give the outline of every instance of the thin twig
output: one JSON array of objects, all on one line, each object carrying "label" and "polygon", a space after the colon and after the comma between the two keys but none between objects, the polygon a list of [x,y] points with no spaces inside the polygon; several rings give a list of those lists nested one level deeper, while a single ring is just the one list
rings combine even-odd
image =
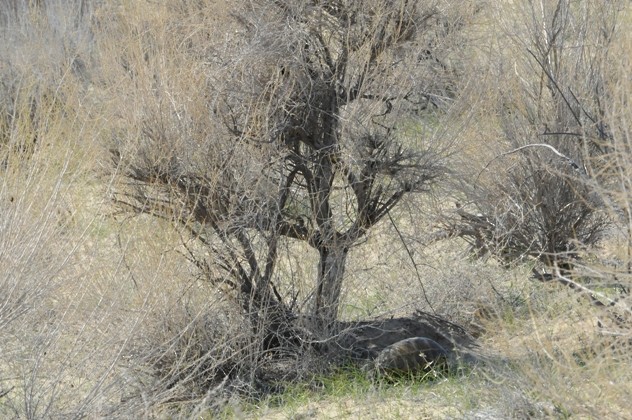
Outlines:
[{"label": "thin twig", "polygon": [[538,147],[542,147],[547,148],[558,156],[567,161],[567,162],[574,170],[579,171],[582,175],[586,175],[585,173],[576,162],[566,155],[560,152],[554,147],[548,144],[544,143],[531,143],[533,144],[528,144],[509,151],[502,153],[495,157],[487,163],[477,176],[477,180],[484,171],[496,160],[511,154],[516,153],[525,149],[529,148]]},{"label": "thin twig", "polygon": [[415,261],[412,253],[406,243],[399,229],[395,223],[389,211],[387,214],[400,239],[400,240],[404,247],[412,263],[415,270],[416,276],[420,285],[425,300],[431,310],[436,314],[436,312],[429,300],[423,282],[419,273],[418,267]]},{"label": "thin twig", "polygon": [[570,287],[578,290],[587,294],[590,299],[592,303],[598,306],[605,306],[605,304],[598,299],[602,299],[606,301],[608,305],[606,306],[612,306],[616,305],[616,301],[613,300],[602,294],[580,284],[567,277],[562,275],[558,266],[555,265],[554,269],[557,280],[566,285]]}]

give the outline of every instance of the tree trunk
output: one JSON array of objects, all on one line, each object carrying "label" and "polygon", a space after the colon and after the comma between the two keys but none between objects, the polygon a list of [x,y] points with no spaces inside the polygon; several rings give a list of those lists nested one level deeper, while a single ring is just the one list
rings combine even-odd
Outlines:
[{"label": "tree trunk", "polygon": [[324,331],[328,331],[337,319],[340,300],[340,296],[346,261],[348,253],[348,248],[339,244],[336,246],[322,246],[319,250],[320,255],[316,294],[312,313],[317,320]]}]

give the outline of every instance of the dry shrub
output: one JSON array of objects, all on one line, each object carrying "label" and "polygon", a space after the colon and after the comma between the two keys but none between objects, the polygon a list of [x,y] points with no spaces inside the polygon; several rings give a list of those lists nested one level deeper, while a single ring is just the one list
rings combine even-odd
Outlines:
[{"label": "dry shrub", "polygon": [[[458,177],[438,207],[454,216],[443,235],[458,232],[478,253],[470,260],[459,238],[427,248],[427,255],[415,243],[438,238],[425,232],[405,237],[410,253],[403,249],[393,266],[415,264],[426,293],[419,298],[467,324],[470,319],[483,327],[480,343],[488,353],[480,371],[490,392],[486,415],[506,418],[579,416],[624,418],[630,415],[626,395],[630,393],[630,348],[632,327],[630,289],[630,162],[630,63],[629,6],[620,3],[535,1],[494,6],[494,20],[489,22],[490,49],[473,61],[477,75],[471,93],[466,142],[454,168]],[[549,265],[548,273],[561,282],[544,284],[528,279],[533,266]],[[549,51],[539,43],[556,24],[559,31]],[[532,143],[547,143],[579,165],[577,169],[546,146],[519,148]],[[408,296],[418,282],[408,277],[399,290]],[[556,53],[549,62],[536,57],[541,52]],[[556,6],[562,8],[553,22]]]},{"label": "dry shrub", "polygon": [[[628,103],[632,88],[628,77],[630,37],[622,28],[630,23],[629,10],[618,3],[585,2],[581,4],[561,1],[514,4],[499,15],[501,26],[504,18],[511,39],[521,39],[512,55],[513,69],[505,67],[506,59],[497,62],[503,89],[496,98],[511,98],[497,117],[499,134],[510,142],[509,151],[529,143],[548,143],[580,166],[574,169],[566,158],[549,154],[552,149],[536,147],[537,153],[525,153],[526,149],[498,157],[498,152],[489,154],[474,172],[480,192],[496,184],[503,193],[487,200],[482,195],[474,198],[475,207],[482,201],[476,212],[458,209],[454,212],[469,226],[503,227],[505,236],[469,236],[474,246],[488,239],[507,253],[497,252],[499,260],[519,261],[527,254],[551,266],[552,277],[562,283],[543,285],[535,305],[529,297],[522,307],[529,309],[508,323],[493,318],[488,324],[490,333],[482,337],[483,344],[506,356],[489,364],[491,375],[499,374],[505,382],[507,395],[521,395],[527,403],[538,403],[540,408],[528,416],[626,417],[630,414],[625,395],[630,393],[630,347],[632,330],[630,297],[629,218],[630,119]],[[539,42],[552,42],[549,53],[555,51],[555,60],[538,62]],[[556,26],[560,33],[546,41],[546,31]],[[534,69],[544,73],[539,81],[529,79]],[[520,48],[528,53],[525,61],[514,55]],[[525,29],[517,22],[547,30]],[[503,209],[500,213],[489,212],[485,206]],[[522,241],[522,246],[512,246],[513,239]],[[518,108],[505,107],[518,102],[524,104]],[[526,175],[516,182],[515,174]],[[527,104],[535,98],[539,98],[532,106]]]},{"label": "dry shrub", "polygon": [[273,351],[265,350],[263,336],[257,334],[250,325],[247,318],[236,307],[229,296],[204,283],[188,280],[171,283],[168,291],[155,289],[146,310],[141,326],[130,335],[130,344],[125,350],[121,366],[125,383],[125,392],[119,404],[109,406],[108,415],[139,413],[163,416],[188,418],[223,410],[235,400],[259,400],[266,396],[283,391],[287,385],[303,380],[329,367],[316,354],[295,347],[277,348]]},{"label": "dry shrub", "polygon": [[[1,229],[0,262],[4,268],[1,282],[3,302],[0,306],[0,326],[6,327],[48,297],[59,281],[59,274],[65,266],[72,251],[72,245],[61,239],[72,224],[73,210],[67,201],[71,188],[67,183],[77,168],[74,160],[83,153],[75,150],[77,143],[76,135],[81,131],[78,115],[72,107],[78,93],[71,75],[64,80],[64,73],[70,69],[66,53],[46,48],[45,42],[50,41],[48,34],[54,32],[41,14],[20,2],[10,2],[0,6],[0,45],[0,59],[3,63],[0,73],[0,168],[2,183],[0,189]],[[55,16],[64,10],[54,9],[50,13]],[[51,54],[43,56],[40,52]]]},{"label": "dry shrub", "polygon": [[[256,353],[250,332],[244,330],[243,323],[231,317],[228,308],[209,300],[200,305],[180,300],[172,302],[166,307],[154,307],[145,324],[135,337],[127,354],[129,370],[127,374],[133,390],[116,409],[116,412],[169,412],[182,414],[196,408],[207,409],[221,406],[231,395],[230,386],[239,382],[240,375],[249,375],[254,371],[248,366],[256,361],[252,358]],[[252,383],[246,377],[241,384]]]},{"label": "dry shrub", "polygon": [[[78,56],[89,52],[89,27],[79,3],[49,1],[45,2],[3,2],[0,6],[0,165],[1,178],[0,195],[0,388],[1,397],[0,416],[8,418],[45,418],[82,416],[98,411],[97,406],[111,400],[114,390],[111,369],[116,359],[117,336],[101,337],[111,308],[90,289],[91,272],[82,270],[81,264],[90,265],[91,254],[79,255],[78,249],[91,248],[84,239],[93,232],[95,215],[76,210],[83,205],[94,207],[83,194],[92,180],[87,174],[94,170],[92,142],[96,132],[94,121],[86,118],[84,81]],[[87,7],[91,2],[80,2]]]},{"label": "dry shrub", "polygon": [[[61,112],[47,112],[47,106],[40,102],[34,107],[43,107],[42,117],[37,124],[37,142],[28,149],[14,147],[20,140],[32,138],[33,128],[28,117],[31,108],[19,108],[15,113],[21,117],[9,121],[9,142],[2,145],[3,162],[0,201],[3,216],[0,225],[0,266],[3,273],[0,277],[0,317],[2,349],[0,363],[2,382],[0,388],[12,390],[3,397],[4,415],[31,418],[38,418],[59,415],[71,406],[78,407],[68,401],[59,399],[76,347],[68,347],[67,322],[75,310],[75,304],[69,304],[62,296],[66,283],[79,279],[71,274],[76,260],[76,248],[80,241],[74,235],[74,209],[67,199],[73,194],[69,182],[78,173],[73,149],[76,145],[72,139],[68,140],[65,135],[73,136],[76,130],[68,113],[64,113],[65,104],[60,104]],[[33,86],[18,90],[16,96],[32,94],[39,86],[35,81]]]},{"label": "dry shrub", "polygon": [[582,4],[561,0],[554,2],[538,2],[498,5],[491,8],[497,27],[496,38],[491,46],[487,72],[491,77],[482,84],[489,97],[479,106],[492,141],[479,147],[477,158],[461,167],[456,209],[446,225],[450,232],[468,239],[480,256],[489,253],[509,263],[535,259],[548,267],[556,266],[567,275],[581,247],[595,245],[604,235],[609,225],[608,217],[602,210],[602,203],[594,190],[595,184],[604,181],[607,176],[603,168],[612,145],[612,132],[607,121],[607,106],[611,93],[606,88],[610,75],[607,65],[615,56],[611,49],[620,32],[616,24],[619,3],[601,5],[593,2]]},{"label": "dry shrub", "polygon": [[[59,284],[58,274],[64,267],[68,251],[59,240],[63,230],[63,221],[58,218],[60,203],[58,198],[59,190],[46,179],[52,174],[37,170],[33,165],[27,165],[27,170],[4,171],[2,190],[0,194],[2,217],[0,224],[0,326],[1,357],[0,362],[0,389],[11,392],[4,397],[3,406],[7,410],[4,415],[10,415],[12,409],[26,417],[35,417],[46,414],[47,410],[34,407],[40,397],[39,390],[28,389],[29,395],[21,408],[20,397],[14,398],[18,392],[15,386],[31,387],[36,372],[29,369],[41,361],[42,354],[48,343],[53,337],[46,321],[54,323],[56,318],[53,314],[47,314],[40,305],[48,300]],[[41,196],[46,197],[47,204],[39,201]],[[32,161],[37,162],[39,157],[35,155]],[[60,180],[53,173],[54,181]],[[12,406],[17,399],[18,407]],[[43,326],[38,323],[44,321]]]}]

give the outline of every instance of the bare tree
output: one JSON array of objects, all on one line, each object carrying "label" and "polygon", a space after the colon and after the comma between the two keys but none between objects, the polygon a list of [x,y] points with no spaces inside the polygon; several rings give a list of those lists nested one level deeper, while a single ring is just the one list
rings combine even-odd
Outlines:
[{"label": "bare tree", "polygon": [[[187,246],[192,261],[214,282],[236,291],[242,310],[269,334],[267,347],[278,345],[290,321],[299,312],[313,321],[317,331],[329,332],[338,314],[348,252],[408,194],[428,192],[434,180],[443,174],[447,147],[436,140],[426,125],[448,106],[457,89],[458,63],[452,54],[455,40],[466,23],[463,10],[447,7],[442,9],[439,3],[402,0],[376,0],[368,1],[256,1],[235,8],[234,37],[223,49],[203,50],[213,69],[206,72],[206,86],[199,86],[207,101],[207,114],[199,116],[159,108],[145,125],[140,145],[121,142],[113,150],[114,160],[133,187],[118,191],[117,199],[125,208],[170,218],[190,233],[204,247]],[[281,243],[291,243],[305,242],[318,253],[317,279],[302,308],[275,280],[275,272]],[[158,77],[156,95],[163,95]],[[192,48],[188,54],[202,54]]]}]

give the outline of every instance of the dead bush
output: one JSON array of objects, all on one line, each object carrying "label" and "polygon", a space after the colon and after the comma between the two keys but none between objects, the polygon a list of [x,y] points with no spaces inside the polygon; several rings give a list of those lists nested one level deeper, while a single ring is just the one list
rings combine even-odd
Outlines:
[{"label": "dead bush", "polygon": [[[533,2],[525,5],[498,6],[499,15],[516,15],[516,21],[507,22],[500,36],[506,43],[501,44],[491,65],[499,84],[492,92],[496,136],[502,146],[482,158],[486,161],[476,168],[466,168],[457,187],[457,207],[446,220],[445,227],[450,233],[467,239],[479,255],[491,254],[507,263],[518,262],[534,259],[542,263],[550,273],[556,267],[565,275],[569,275],[582,247],[595,245],[603,236],[611,222],[604,210],[604,201],[594,188],[608,177],[607,158],[613,146],[612,130],[607,122],[607,104],[612,93],[606,89],[609,72],[606,64],[613,58],[610,47],[618,36],[616,21],[619,9],[616,3],[606,6],[593,3],[582,5],[563,0],[551,3]],[[510,62],[515,63],[513,72],[507,71],[505,65]]]}]

